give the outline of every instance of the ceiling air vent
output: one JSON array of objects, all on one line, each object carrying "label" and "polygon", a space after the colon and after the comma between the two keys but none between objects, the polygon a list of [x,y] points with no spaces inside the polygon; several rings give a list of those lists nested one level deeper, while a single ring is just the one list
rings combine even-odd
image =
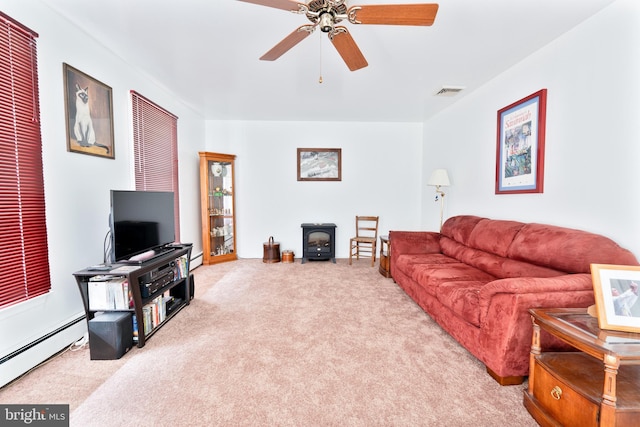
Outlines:
[{"label": "ceiling air vent", "polygon": [[465,89],[465,87],[459,86],[443,86],[440,90],[435,93],[435,96],[439,96],[450,97],[454,96],[460,92],[461,91]]}]

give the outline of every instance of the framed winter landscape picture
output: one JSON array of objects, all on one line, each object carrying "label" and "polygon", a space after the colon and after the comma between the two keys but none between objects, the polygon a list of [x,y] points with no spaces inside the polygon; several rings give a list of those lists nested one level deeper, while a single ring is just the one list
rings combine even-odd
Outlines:
[{"label": "framed winter landscape picture", "polygon": [[498,111],[497,136],[496,171],[495,194],[529,193],[543,193],[546,110],[546,102],[547,92],[545,88]]},{"label": "framed winter landscape picture", "polygon": [[341,149],[337,148],[297,148],[297,181],[341,181]]},{"label": "framed winter landscape picture", "polygon": [[65,99],[65,114],[67,134],[67,147],[68,151],[114,159],[113,109],[112,88],[65,63],[63,68]]}]

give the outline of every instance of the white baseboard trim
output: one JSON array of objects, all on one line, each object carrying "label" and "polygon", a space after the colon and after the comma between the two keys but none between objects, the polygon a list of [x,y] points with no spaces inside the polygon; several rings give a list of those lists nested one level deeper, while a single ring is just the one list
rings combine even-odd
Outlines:
[{"label": "white baseboard trim", "polygon": [[9,355],[4,357],[0,363],[0,387],[2,387],[24,374],[83,337],[87,330],[87,323],[83,315],[83,317],[63,327],[59,330]]}]

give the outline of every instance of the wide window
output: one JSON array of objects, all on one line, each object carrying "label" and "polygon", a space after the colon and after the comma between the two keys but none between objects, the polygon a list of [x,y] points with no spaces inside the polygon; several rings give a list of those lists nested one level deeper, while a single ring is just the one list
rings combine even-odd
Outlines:
[{"label": "wide window", "polygon": [[0,12],[0,254],[2,279],[0,283],[0,307],[11,305],[47,293],[50,289],[50,272],[49,268],[42,165],[42,148],[40,124],[36,42],[37,34]]},{"label": "wide window", "polygon": [[174,191],[174,199],[175,231],[176,241],[180,241],[179,224],[179,201],[177,139],[177,117],[136,92],[131,90],[132,101],[135,174],[136,190],[153,191]]}]

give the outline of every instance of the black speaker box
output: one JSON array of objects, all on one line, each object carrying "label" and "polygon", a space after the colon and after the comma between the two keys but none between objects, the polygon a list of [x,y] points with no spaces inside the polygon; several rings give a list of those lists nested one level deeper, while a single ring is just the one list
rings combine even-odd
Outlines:
[{"label": "black speaker box", "polygon": [[190,299],[193,299],[195,294],[194,295],[195,289],[195,282],[194,275],[192,274],[190,274],[189,279],[189,285],[190,295]]},{"label": "black speaker box", "polygon": [[90,360],[109,360],[118,359],[133,347],[133,333],[132,314],[128,312],[107,312],[88,321],[89,330]]}]

